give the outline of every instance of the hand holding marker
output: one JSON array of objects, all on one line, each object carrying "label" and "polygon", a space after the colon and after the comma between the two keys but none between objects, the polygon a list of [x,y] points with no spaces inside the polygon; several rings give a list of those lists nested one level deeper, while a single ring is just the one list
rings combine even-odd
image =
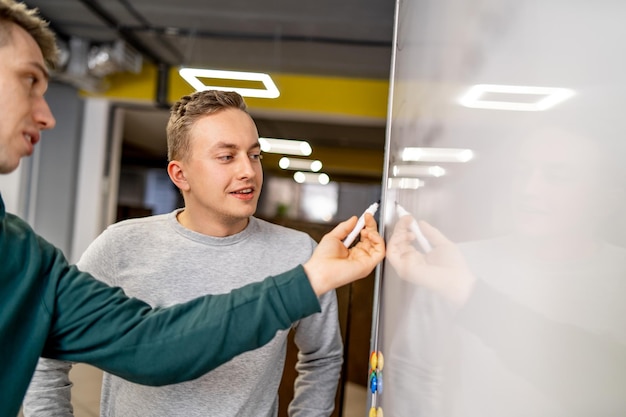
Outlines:
[{"label": "hand holding marker", "polygon": [[[425,254],[429,252],[433,249],[430,244],[421,231],[417,223],[414,218],[410,225],[411,232],[415,235],[417,241]],[[396,210],[399,217],[401,217],[409,215],[410,217],[411,214],[399,204],[396,201]]]},{"label": "hand holding marker", "polygon": [[345,247],[349,248],[365,225],[365,214],[369,213],[373,216],[376,212],[379,206],[379,201],[369,206],[365,211],[359,218],[354,228],[350,233],[343,241]]}]

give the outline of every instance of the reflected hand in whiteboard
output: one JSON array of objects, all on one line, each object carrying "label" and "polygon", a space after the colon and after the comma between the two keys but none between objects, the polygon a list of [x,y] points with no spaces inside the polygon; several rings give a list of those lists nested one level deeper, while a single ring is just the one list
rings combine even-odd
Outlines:
[{"label": "reflected hand in whiteboard", "polygon": [[417,250],[413,243],[417,238],[411,225],[416,221],[411,215],[405,215],[400,217],[389,239],[387,246],[387,258],[399,276],[405,280],[430,289],[438,293],[458,305],[463,305],[471,293],[475,279],[457,245],[450,241],[438,230],[424,221],[419,221],[419,228],[432,247],[426,254]]},{"label": "reflected hand in whiteboard", "polygon": [[[432,249],[432,247],[426,238],[423,234],[416,220],[413,218],[409,225],[410,230],[414,235],[419,245],[424,253],[429,253]],[[399,204],[396,201],[396,210],[399,217],[410,216],[412,215]]]}]

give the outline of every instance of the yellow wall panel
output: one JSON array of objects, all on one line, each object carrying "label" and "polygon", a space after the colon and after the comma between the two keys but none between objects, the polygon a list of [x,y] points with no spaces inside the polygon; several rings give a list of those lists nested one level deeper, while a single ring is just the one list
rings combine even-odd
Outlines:
[{"label": "yellow wall panel", "polygon": [[[273,111],[326,117],[349,117],[384,120],[386,116],[389,84],[387,80],[346,78],[288,74],[270,74],[282,94],[277,99],[245,98],[251,110]],[[156,65],[145,64],[140,74],[121,73],[108,77],[109,89],[103,94],[99,95],[113,100],[154,102],[156,98],[157,82],[158,75]],[[167,99],[170,104],[182,96],[193,92],[193,88],[179,76],[177,68],[170,68]]]}]

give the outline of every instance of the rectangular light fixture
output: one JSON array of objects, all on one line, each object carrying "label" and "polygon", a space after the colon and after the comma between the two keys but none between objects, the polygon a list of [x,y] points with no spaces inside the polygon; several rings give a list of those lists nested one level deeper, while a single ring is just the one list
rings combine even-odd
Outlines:
[{"label": "rectangular light fixture", "polygon": [[312,148],[306,141],[282,139],[267,138],[261,137],[259,140],[261,147],[261,151],[269,153],[274,153],[291,155],[308,156],[312,153]]},{"label": "rectangular light fixture", "polygon": [[415,190],[424,186],[424,181],[417,178],[388,178],[388,185],[387,183],[389,189],[411,189]]},{"label": "rectangular light fixture", "polygon": [[406,165],[396,165],[392,166],[392,177],[408,177],[412,178],[427,177],[441,177],[446,174],[446,170],[440,166],[416,165],[404,164]]},{"label": "rectangular light fixture", "polygon": [[[212,90],[229,91],[234,91],[245,97],[266,98],[276,98],[280,96],[280,92],[275,84],[269,74],[263,73],[234,71],[191,68],[184,67],[179,70],[180,76],[198,91]],[[231,87],[220,85],[205,84],[202,79],[236,80],[239,81],[252,81],[261,82],[265,88],[263,89]]]},{"label": "rectangular light fixture", "polygon": [[474,158],[474,152],[469,149],[445,148],[408,147],[402,149],[400,157],[402,161],[437,162],[467,162]]},{"label": "rectangular light fixture", "polygon": [[303,170],[315,172],[321,171],[322,165],[321,161],[317,160],[284,157],[279,160],[279,168],[287,170]]},{"label": "rectangular light fixture", "polygon": [[[474,108],[501,110],[524,111],[544,111],[569,98],[576,94],[573,90],[562,88],[542,87],[486,84],[480,84],[472,87],[459,99],[459,103],[465,107]],[[517,94],[519,101],[512,100]],[[487,95],[492,99],[484,99]]]},{"label": "rectangular light fixture", "polygon": [[326,185],[331,181],[328,175],[324,173],[316,173],[296,171],[293,176],[294,180],[298,183],[312,183],[317,184]]}]

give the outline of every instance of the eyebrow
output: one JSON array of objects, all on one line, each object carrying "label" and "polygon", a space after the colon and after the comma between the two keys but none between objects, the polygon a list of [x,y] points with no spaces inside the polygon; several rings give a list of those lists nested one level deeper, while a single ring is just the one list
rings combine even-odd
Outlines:
[{"label": "eyebrow", "polygon": [[[214,149],[239,149],[239,146],[235,144],[220,141],[213,146]],[[253,145],[248,148],[248,150],[250,150],[261,147],[260,142],[256,141]]]},{"label": "eyebrow", "polygon": [[45,78],[49,81],[50,77],[49,71],[42,65],[38,62],[32,62],[29,64],[40,70]]}]

